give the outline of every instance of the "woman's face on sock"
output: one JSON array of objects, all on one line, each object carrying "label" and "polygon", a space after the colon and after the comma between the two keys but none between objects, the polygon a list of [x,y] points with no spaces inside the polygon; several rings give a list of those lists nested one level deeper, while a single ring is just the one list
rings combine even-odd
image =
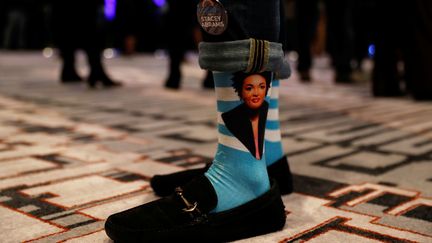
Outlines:
[{"label": "woman's face on sock", "polygon": [[266,93],[266,81],[264,77],[258,74],[253,74],[244,79],[242,89],[241,96],[243,100],[249,108],[253,109],[257,109],[261,106],[264,101]]}]

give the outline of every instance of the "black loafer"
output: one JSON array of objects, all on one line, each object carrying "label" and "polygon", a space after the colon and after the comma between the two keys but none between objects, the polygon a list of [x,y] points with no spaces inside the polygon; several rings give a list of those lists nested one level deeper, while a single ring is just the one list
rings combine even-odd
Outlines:
[{"label": "black loafer", "polygon": [[[154,175],[150,181],[150,184],[155,194],[162,197],[167,196],[174,192],[174,190],[176,187],[184,185],[189,182],[194,178],[205,173],[211,164],[208,164],[203,168],[187,170],[165,175]],[[274,179],[278,184],[281,194],[284,195],[289,194],[293,192],[293,185],[292,176],[286,156],[284,156],[267,168],[269,177]]]},{"label": "black loafer", "polygon": [[199,176],[182,188],[177,188],[175,193],[167,197],[127,210],[110,216],[105,223],[105,230],[108,236],[116,242],[221,242],[232,241],[264,234],[280,230],[285,225],[286,215],[279,191],[276,183],[272,183],[269,191],[257,198],[233,209],[218,213],[210,213],[217,203],[216,194],[211,184],[205,176]]}]

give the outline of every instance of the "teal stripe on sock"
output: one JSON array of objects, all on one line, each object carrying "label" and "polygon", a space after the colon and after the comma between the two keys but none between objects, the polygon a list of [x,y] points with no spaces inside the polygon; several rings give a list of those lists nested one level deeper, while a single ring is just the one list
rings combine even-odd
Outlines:
[{"label": "teal stripe on sock", "polygon": [[276,130],[280,129],[280,125],[279,121],[277,121],[267,120],[266,125],[266,129],[275,130]]},{"label": "teal stripe on sock", "polygon": [[226,112],[231,110],[235,108],[240,105],[241,105],[242,102],[240,100],[238,101],[224,101],[218,100],[217,102],[217,106],[218,112]]},{"label": "teal stripe on sock", "polygon": [[[272,164],[278,160],[283,156],[284,156],[283,151],[283,147],[281,141],[271,141],[265,140],[265,155],[267,166],[268,166]],[[266,129],[273,130],[279,130],[280,132],[280,123],[279,119],[277,120],[270,120],[268,119],[266,123]],[[269,109],[275,109],[279,110],[279,97],[275,98],[270,99]],[[277,80],[272,80],[272,87],[275,88],[279,87],[281,81]]]},{"label": "teal stripe on sock", "polygon": [[279,107],[279,103],[278,99],[270,99],[269,109],[275,109]]},{"label": "teal stripe on sock", "polygon": [[270,95],[268,93],[266,97],[265,98],[265,100],[268,102],[266,103],[270,103],[271,99]]},{"label": "teal stripe on sock", "polygon": [[265,140],[265,155],[267,167],[268,166],[272,164],[284,156],[283,152],[282,143],[280,142],[271,142],[267,140]]}]

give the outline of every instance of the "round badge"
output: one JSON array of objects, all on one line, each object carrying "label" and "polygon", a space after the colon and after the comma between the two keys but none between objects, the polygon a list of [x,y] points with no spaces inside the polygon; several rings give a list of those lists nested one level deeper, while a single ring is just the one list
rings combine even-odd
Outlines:
[{"label": "round badge", "polygon": [[201,0],[198,5],[197,10],[197,15],[198,21],[202,28],[208,33],[214,35],[219,35],[223,33],[227,29],[228,23],[228,17],[227,12],[221,3],[217,0]]}]

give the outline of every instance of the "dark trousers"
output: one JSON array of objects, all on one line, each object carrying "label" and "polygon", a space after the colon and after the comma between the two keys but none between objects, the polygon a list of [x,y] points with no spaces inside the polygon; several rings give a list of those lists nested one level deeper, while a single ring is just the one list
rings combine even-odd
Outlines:
[{"label": "dark trousers", "polygon": [[409,87],[415,99],[425,99],[432,100],[432,1],[428,0],[412,0],[411,4],[414,4],[413,25],[413,31],[411,43],[412,50],[411,55],[408,60],[408,71],[409,69],[408,78],[410,83]]},{"label": "dark trousers", "polygon": [[311,43],[314,37],[319,16],[318,5],[318,0],[299,0],[295,2],[296,6],[296,13],[298,28],[298,52],[299,56],[297,69],[302,72],[303,71],[307,71],[311,68],[312,62],[311,47]]},{"label": "dark trousers", "polygon": [[98,11],[100,0],[76,0],[74,1],[55,1],[53,4],[53,25],[55,42],[59,49],[63,60],[63,71],[67,73],[74,69],[75,59],[75,54],[76,50],[81,49],[85,51],[90,68],[90,77],[104,78],[105,73],[103,67],[101,55],[104,44],[104,37],[103,32],[100,27],[100,23],[101,17]]},{"label": "dark trousers", "polygon": [[377,1],[377,11],[381,16],[381,21],[377,21],[377,27],[376,50],[374,59],[375,63],[373,74],[372,91],[375,96],[393,96],[402,94],[401,93],[400,79],[397,64],[401,59],[406,63],[408,57],[409,39],[408,35],[410,31],[410,14],[407,8],[409,6],[408,2],[412,0],[396,0],[392,2],[391,10],[388,6],[390,4],[381,1]]},{"label": "dark trousers", "polygon": [[[90,77],[99,78],[104,78],[106,74],[103,67],[100,48],[90,47],[85,47],[81,48],[86,52],[87,61],[90,67]],[[62,71],[65,75],[71,74],[75,72],[75,54],[79,47],[68,45],[59,45],[60,54],[62,58],[63,62],[63,66]]]},{"label": "dark trousers", "polygon": [[[388,4],[378,1],[378,11],[383,14],[378,27],[376,46],[375,65],[373,73],[372,91],[375,96],[391,96],[401,94],[401,80],[405,79],[407,90],[417,99],[432,99],[432,9],[432,2],[427,0],[396,0],[391,3],[392,5],[391,9],[388,8]],[[397,65],[401,60],[404,64],[404,71],[403,76],[400,74]]]},{"label": "dark trousers", "polygon": [[[351,4],[350,0],[324,0],[327,20],[327,50],[331,56],[333,65],[335,68],[337,73],[346,74],[351,73],[351,65],[350,65],[353,49],[353,37],[351,33]],[[310,51],[311,45],[316,29],[319,13],[318,6],[319,0],[298,0],[296,3],[296,12],[297,16],[299,45],[298,50],[299,56],[298,71],[306,71],[310,69],[312,57]]]}]

